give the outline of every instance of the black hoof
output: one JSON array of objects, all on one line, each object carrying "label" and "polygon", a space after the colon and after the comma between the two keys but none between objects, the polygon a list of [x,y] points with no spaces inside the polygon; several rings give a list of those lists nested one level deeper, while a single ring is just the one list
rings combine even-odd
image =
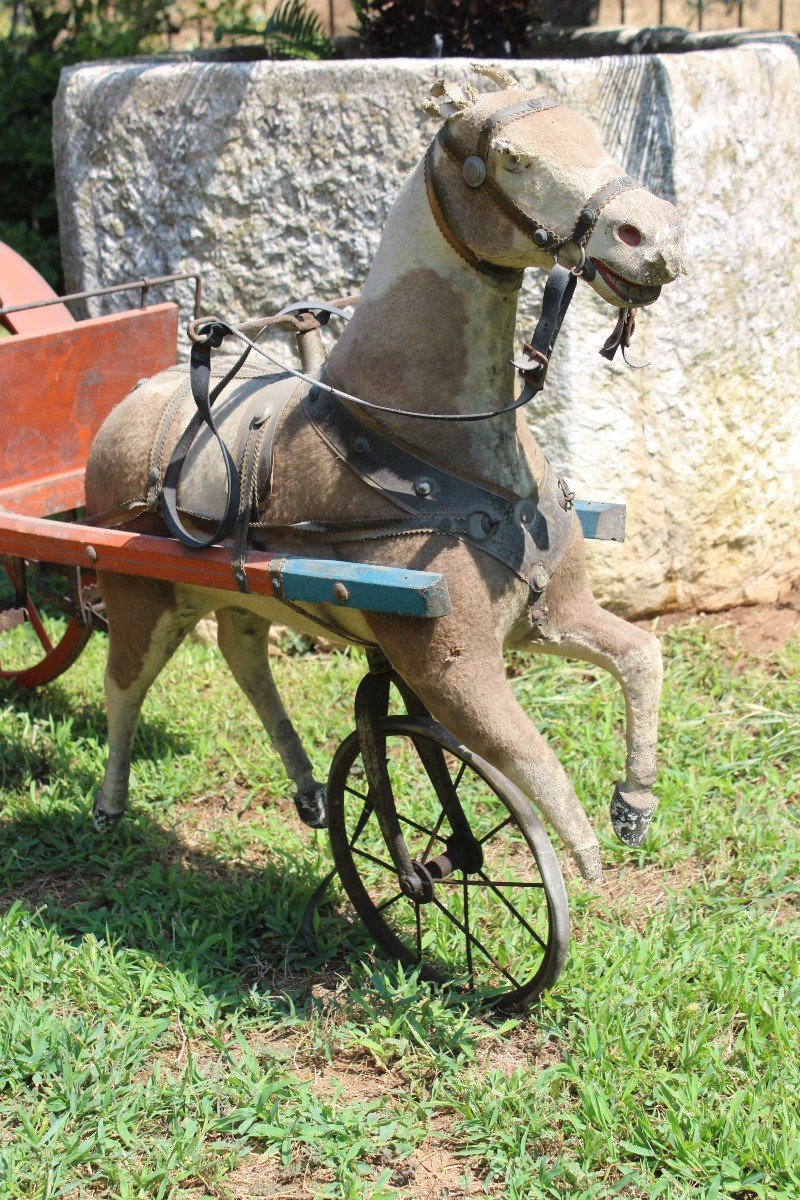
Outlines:
[{"label": "black hoof", "polygon": [[295,795],[294,802],[300,819],[311,828],[327,828],[328,822],[326,788],[320,784],[316,784],[307,791]]},{"label": "black hoof", "polygon": [[111,812],[102,807],[99,801],[99,795],[94,798],[92,814],[92,824],[95,831],[100,834],[105,835],[112,833],[120,823],[124,816],[124,810],[119,812]]},{"label": "black hoof", "polygon": [[639,847],[644,844],[656,805],[654,800],[652,804],[642,807],[636,807],[624,798],[618,784],[615,788],[610,807],[610,815],[613,828],[620,841],[629,847]]}]

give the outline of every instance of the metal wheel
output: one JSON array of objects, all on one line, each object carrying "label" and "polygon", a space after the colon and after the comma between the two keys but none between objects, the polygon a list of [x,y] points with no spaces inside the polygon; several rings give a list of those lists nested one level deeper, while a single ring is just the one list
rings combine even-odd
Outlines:
[{"label": "metal wheel", "polygon": [[[396,812],[414,865],[427,882],[430,895],[419,902],[403,892],[377,818],[356,731],[338,747],[327,783],[332,854],[345,892],[375,941],[384,951],[407,966],[422,965],[422,977],[463,987],[497,1009],[519,1009],[530,1003],[555,981],[563,966],[568,946],[569,919],[566,893],[558,862],[543,826],[522,794],[502,775],[429,718],[391,716],[378,721]],[[443,790],[456,796],[470,831],[455,832],[440,799]]]},{"label": "metal wheel", "polygon": [[32,689],[54,680],[74,663],[90,638],[95,624],[101,621],[93,582],[76,569],[24,559],[0,556],[0,679],[8,680],[20,687]]}]

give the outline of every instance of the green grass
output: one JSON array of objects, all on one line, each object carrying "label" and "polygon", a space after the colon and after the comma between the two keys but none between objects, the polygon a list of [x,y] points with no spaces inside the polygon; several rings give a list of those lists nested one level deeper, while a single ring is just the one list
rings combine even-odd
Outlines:
[{"label": "green grass", "polygon": [[[645,850],[628,851],[610,836],[606,807],[622,765],[622,703],[612,680],[583,665],[518,658],[512,664],[516,692],[558,751],[601,836],[610,885],[607,894],[588,895],[576,879],[569,884],[574,930],[570,958],[556,988],[522,1020],[490,1021],[458,997],[435,991],[373,953],[367,935],[334,912],[320,926],[328,962],[311,958],[297,929],[307,895],[330,862],[325,838],[298,825],[280,766],[213,650],[185,646],[153,689],[136,742],[132,809],[121,833],[105,842],[91,832],[87,810],[103,765],[102,638],[97,637],[72,672],[40,693],[24,696],[0,689],[0,785],[4,898],[0,939],[0,1197],[190,1198],[262,1195],[368,1200],[490,1194],[512,1199],[640,1197],[796,1200],[800,1193],[798,894],[799,880],[800,638],[764,664],[741,658],[728,634],[698,623],[664,634],[666,665],[659,812]],[[335,655],[277,660],[278,681],[322,777],[336,744],[351,726],[350,700],[364,660]]]}]

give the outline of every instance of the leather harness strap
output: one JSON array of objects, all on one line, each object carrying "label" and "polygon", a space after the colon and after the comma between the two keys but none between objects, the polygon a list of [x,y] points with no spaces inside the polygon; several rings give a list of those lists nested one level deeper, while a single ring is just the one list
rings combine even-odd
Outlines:
[{"label": "leather harness strap", "polygon": [[488,117],[481,128],[476,145],[475,155],[486,161],[492,138],[499,128],[530,115],[534,112],[540,112],[560,106],[558,102],[545,97],[528,97],[523,100],[496,111]]},{"label": "leather harness strap", "polygon": [[[217,427],[211,410],[216,399],[235,375],[249,353],[249,348],[211,391],[211,348],[221,346],[222,335],[213,329],[205,342],[193,342],[190,363],[190,381],[192,394],[197,409],[176,445],[165,473],[161,491],[162,516],[170,532],[183,544],[194,549],[203,549],[221,541],[230,534],[239,511],[240,485],[235,462]],[[217,527],[207,537],[196,537],[185,528],[178,511],[177,493],[178,481],[191,445],[204,424],[208,427],[219,447],[226,475],[227,501],[225,512]]]},{"label": "leather harness strap", "polygon": [[424,160],[424,174],[429,207],[439,229],[445,239],[451,247],[470,266],[483,275],[518,290],[521,286],[524,275],[523,269],[502,267],[478,256],[469,247],[461,234],[457,232],[457,219],[445,191],[437,177],[434,165],[434,142],[429,147]]},{"label": "leather harness strap", "polygon": [[361,523],[348,531],[339,524],[307,523],[296,532],[334,532],[341,542],[371,536],[391,536],[422,531],[449,535],[467,541],[505,565],[537,592],[543,591],[566,548],[573,522],[563,492],[549,468],[538,498],[510,498],[484,483],[477,484],[428,463],[373,427],[366,429],[362,421],[336,397],[321,386],[312,386],[301,399],[305,415],[324,442],[357,476],[408,515],[404,518]]}]

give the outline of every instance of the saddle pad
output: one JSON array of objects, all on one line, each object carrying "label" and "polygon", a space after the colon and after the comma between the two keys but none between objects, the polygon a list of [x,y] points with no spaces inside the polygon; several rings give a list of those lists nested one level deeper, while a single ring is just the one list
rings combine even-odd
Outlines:
[{"label": "saddle pad", "polygon": [[[298,380],[287,373],[265,374],[262,369],[257,373],[246,364],[213,405],[213,411],[218,430],[235,461],[239,462],[252,421],[267,416],[285,403],[298,387]],[[220,451],[209,429],[204,426],[199,432],[188,453],[180,477],[177,492],[178,507],[182,513],[218,523],[224,513],[226,500],[226,474]],[[172,369],[178,380],[167,407],[175,401],[182,390],[186,392],[170,424],[167,453],[162,458],[162,471],[173,445],[196,411],[191,393],[187,388],[188,366]],[[259,465],[257,494],[259,501],[267,497],[271,474],[272,442],[263,445]],[[226,355],[213,361],[212,378],[218,382],[236,360]]]}]

